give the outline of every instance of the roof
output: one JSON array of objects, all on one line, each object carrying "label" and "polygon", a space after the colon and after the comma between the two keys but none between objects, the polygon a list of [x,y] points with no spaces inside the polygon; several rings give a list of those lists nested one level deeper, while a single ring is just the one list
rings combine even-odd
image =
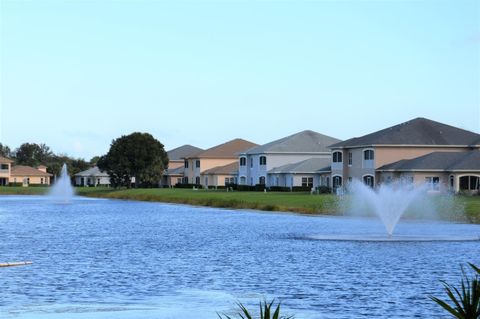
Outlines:
[{"label": "roof", "polygon": [[398,145],[421,146],[455,146],[459,147],[472,146],[480,146],[480,134],[465,130],[445,124],[434,121],[424,118],[415,118],[415,119],[375,132],[359,137],[352,138],[342,142],[331,145],[330,148],[360,147],[364,146],[383,145]]},{"label": "roof", "polygon": [[341,141],[341,140],[309,130],[305,130],[289,136],[270,142],[266,144],[249,149],[245,153],[249,155],[252,154],[275,153],[319,153],[330,152],[328,147],[333,144]]},{"label": "roof", "polygon": [[232,175],[237,173],[239,168],[239,166],[238,161],[227,165],[215,167],[204,171],[203,173],[202,171],[202,175]]},{"label": "roof", "polygon": [[5,157],[0,156],[0,163],[4,164],[13,163],[13,160],[10,159]]},{"label": "roof", "polygon": [[168,169],[164,171],[164,175],[172,176],[175,175],[184,175],[184,168],[183,166],[172,169]]},{"label": "roof", "polygon": [[92,176],[101,177],[109,177],[108,173],[105,172],[100,170],[97,166],[92,167],[84,171],[74,174],[74,176],[81,177],[88,177]]},{"label": "roof", "polygon": [[330,158],[309,158],[311,159],[304,160],[296,163],[284,165],[279,167],[274,168],[268,171],[269,174],[292,173],[316,173],[330,164],[331,160]]},{"label": "roof", "polygon": [[168,157],[170,161],[177,161],[181,160],[186,157],[196,154],[202,151],[203,151],[203,149],[190,145],[187,144],[176,148],[171,150],[167,152]]},{"label": "roof", "polygon": [[379,171],[417,171],[415,170],[424,171],[432,170],[451,171],[480,171],[480,151],[474,150],[476,151],[452,152],[435,152],[409,160],[402,160],[389,164],[383,166],[377,169]]},{"label": "roof", "polygon": [[35,168],[28,166],[18,165],[12,166],[10,176],[53,176],[52,174],[44,172]]},{"label": "roof", "polygon": [[254,143],[246,140],[240,139],[235,139],[225,143],[215,146],[206,150],[190,156],[187,158],[238,158],[238,153],[243,152],[258,145]]}]

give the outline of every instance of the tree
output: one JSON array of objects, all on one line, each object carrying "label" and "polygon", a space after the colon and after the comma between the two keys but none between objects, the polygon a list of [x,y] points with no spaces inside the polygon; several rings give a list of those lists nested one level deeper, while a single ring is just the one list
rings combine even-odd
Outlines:
[{"label": "tree", "polygon": [[129,135],[123,136],[112,141],[110,148],[107,154],[101,157],[96,165],[102,170],[107,171],[111,178],[111,183],[113,187],[123,186],[130,187],[133,177],[135,177],[135,187],[141,186],[153,186],[158,184],[165,168],[168,166],[168,157],[163,145],[150,134],[136,132]]},{"label": "tree", "polygon": [[49,162],[53,157],[53,153],[47,145],[43,144],[25,143],[15,150],[15,161],[17,165],[25,165],[35,167],[41,164]]},{"label": "tree", "polygon": [[7,158],[12,157],[12,154],[10,148],[6,145],[2,145],[4,144],[0,143],[0,156],[7,157]]}]

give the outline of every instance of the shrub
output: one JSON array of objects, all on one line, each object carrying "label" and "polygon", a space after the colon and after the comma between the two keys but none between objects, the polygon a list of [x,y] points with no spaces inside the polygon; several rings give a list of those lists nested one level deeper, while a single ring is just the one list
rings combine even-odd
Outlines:
[{"label": "shrub", "polygon": [[443,281],[442,281],[448,297],[453,304],[453,305],[448,304],[447,302],[432,296],[429,297],[456,318],[463,319],[476,319],[480,318],[480,268],[470,263],[469,264],[473,271],[475,272],[472,277],[468,277],[462,266],[462,278],[460,282],[460,288],[455,287]]},{"label": "shrub", "polygon": [[320,186],[316,188],[318,189],[317,190],[319,194],[321,194],[332,193],[332,189],[330,187],[326,186]]},{"label": "shrub", "polygon": [[[259,319],[292,319],[294,316],[286,316],[280,315],[280,303],[277,304],[275,310],[271,309],[274,303],[274,299],[269,303],[266,301],[260,302],[259,306],[260,310]],[[251,313],[242,303],[238,302],[237,304],[240,309],[237,314],[237,318],[244,319],[253,319],[252,311]],[[220,319],[231,319],[233,318],[225,314],[217,314]]]}]

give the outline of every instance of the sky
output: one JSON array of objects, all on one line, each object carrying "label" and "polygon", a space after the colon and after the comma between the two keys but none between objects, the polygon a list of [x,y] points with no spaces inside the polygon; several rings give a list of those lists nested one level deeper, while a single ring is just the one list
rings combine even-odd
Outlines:
[{"label": "sky", "polygon": [[421,1],[204,1],[37,1],[0,0],[0,142],[14,148],[25,142],[45,143],[55,152],[86,159],[107,153],[112,139],[137,131],[149,133],[164,144],[166,151],[185,144],[208,148],[237,137],[261,144],[307,129],[341,139],[359,136],[418,117],[423,117],[480,133],[480,1],[443,0]]}]

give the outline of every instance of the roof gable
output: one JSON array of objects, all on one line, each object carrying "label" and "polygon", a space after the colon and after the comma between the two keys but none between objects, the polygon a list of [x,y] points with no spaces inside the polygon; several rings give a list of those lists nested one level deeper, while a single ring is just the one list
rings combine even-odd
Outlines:
[{"label": "roof gable", "polygon": [[21,177],[30,176],[53,176],[52,174],[44,172],[35,168],[28,166],[18,165],[12,166],[10,176],[23,176]]},{"label": "roof gable", "polygon": [[5,157],[0,156],[0,163],[2,164],[6,164],[13,163],[13,160],[10,159]]},{"label": "roof gable", "polygon": [[196,154],[203,151],[203,149],[190,145],[187,144],[176,148],[171,150],[167,152],[168,157],[170,161],[175,160],[181,160],[186,157]]},{"label": "roof gable", "polygon": [[248,150],[246,154],[278,153],[315,153],[330,152],[329,147],[331,144],[340,142],[340,140],[329,136],[324,135],[314,131],[306,130],[294,134]]},{"label": "roof gable", "polygon": [[424,118],[415,118],[415,119],[375,132],[363,136],[350,139],[330,146],[330,148],[339,148],[378,145],[393,145],[438,146],[469,146],[480,145],[480,134],[475,133],[452,126]]},{"label": "roof gable", "polygon": [[239,153],[258,145],[254,143],[246,140],[236,138],[238,139],[232,140],[222,144],[215,146],[204,151],[188,157],[189,158],[237,158]]}]

